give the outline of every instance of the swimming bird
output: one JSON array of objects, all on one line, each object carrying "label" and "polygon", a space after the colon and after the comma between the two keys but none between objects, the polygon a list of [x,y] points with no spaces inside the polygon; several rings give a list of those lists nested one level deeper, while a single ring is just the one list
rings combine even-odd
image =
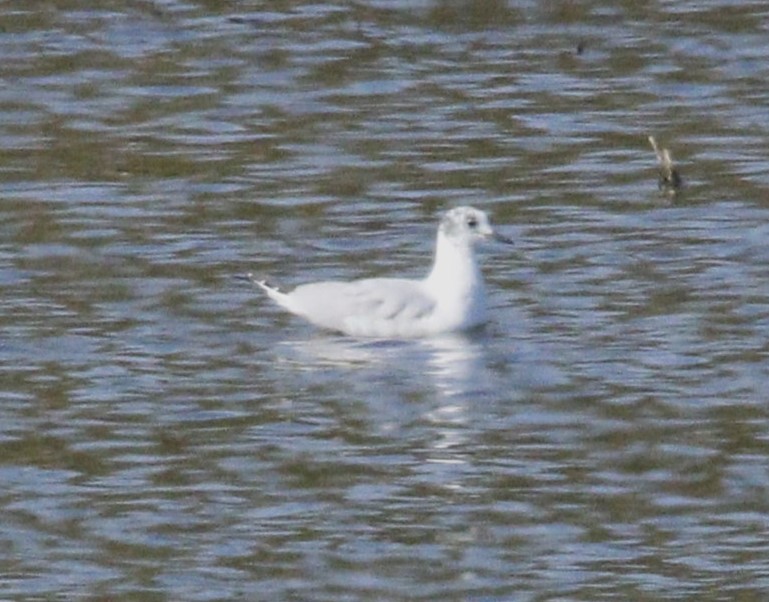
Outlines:
[{"label": "swimming bird", "polygon": [[494,232],[484,211],[465,205],[446,212],[439,223],[433,266],[428,275],[420,280],[396,278],[370,278],[346,282],[328,281],[300,285],[288,294],[250,274],[249,278],[266,292],[269,297],[283,308],[319,327],[357,337],[396,338],[416,338],[472,329],[486,322],[486,296],[484,282],[474,251],[475,244],[484,239],[494,239],[507,243],[513,242]]}]

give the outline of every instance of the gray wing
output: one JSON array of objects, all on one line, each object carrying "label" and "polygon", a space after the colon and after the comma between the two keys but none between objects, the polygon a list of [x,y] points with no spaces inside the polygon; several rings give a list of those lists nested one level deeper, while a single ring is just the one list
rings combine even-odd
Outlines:
[{"label": "gray wing", "polygon": [[300,286],[289,294],[291,310],[319,326],[355,335],[368,336],[389,336],[406,334],[432,315],[436,304],[434,299],[426,294],[419,281],[396,279],[368,279],[350,282],[324,282]]}]

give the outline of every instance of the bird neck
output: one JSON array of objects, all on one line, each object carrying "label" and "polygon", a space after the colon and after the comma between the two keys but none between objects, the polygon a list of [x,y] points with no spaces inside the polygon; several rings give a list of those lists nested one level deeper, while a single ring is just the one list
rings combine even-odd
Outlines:
[{"label": "bird neck", "polygon": [[473,288],[482,280],[473,249],[468,241],[450,238],[439,231],[437,239],[435,258],[432,269],[426,280],[428,285],[442,288],[443,290],[457,289],[460,293],[464,293]]}]

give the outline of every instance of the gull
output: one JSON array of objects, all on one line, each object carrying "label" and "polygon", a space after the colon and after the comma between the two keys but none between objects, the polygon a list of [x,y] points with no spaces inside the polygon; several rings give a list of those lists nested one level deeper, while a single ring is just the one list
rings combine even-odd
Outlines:
[{"label": "gull", "polygon": [[468,330],[482,325],[486,320],[486,297],[484,281],[475,256],[475,243],[485,239],[493,239],[506,243],[513,242],[494,231],[485,212],[465,205],[445,212],[439,224],[433,267],[424,279],[370,278],[345,282],[339,281],[326,281],[300,285],[288,294],[248,273],[248,278],[260,287],[279,306],[321,328],[356,337],[392,338],[417,338]]}]

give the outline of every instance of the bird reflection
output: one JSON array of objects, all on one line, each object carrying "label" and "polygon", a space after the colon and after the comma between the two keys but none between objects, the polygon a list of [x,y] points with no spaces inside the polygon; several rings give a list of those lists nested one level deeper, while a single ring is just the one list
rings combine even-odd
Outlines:
[{"label": "bird reflection", "polygon": [[[317,411],[320,404],[335,416],[339,428],[357,430],[354,439],[380,442],[379,449],[383,447],[405,459],[404,469],[409,473],[409,482],[455,492],[465,489],[468,471],[472,468],[472,442],[477,433],[475,417],[494,396],[494,366],[490,366],[488,349],[491,341],[488,333],[482,330],[466,334],[454,334],[411,341],[362,341],[340,336],[324,336],[279,344],[277,352],[284,365],[294,375],[290,381],[301,399],[309,391],[312,400],[296,408],[296,412]],[[365,445],[357,451],[377,457],[377,452]]]},{"label": "bird reflection", "polygon": [[425,383],[433,383],[430,389],[444,398],[453,398],[476,394],[482,389],[486,380],[481,375],[485,372],[483,334],[462,334],[451,334],[412,341],[377,341],[357,340],[339,336],[325,336],[297,341],[286,341],[280,344],[280,358],[295,370],[306,371],[327,370],[331,368],[350,369],[358,372],[337,375],[346,380],[351,378],[363,383],[399,381],[404,389],[409,389],[416,385],[424,389]]}]

